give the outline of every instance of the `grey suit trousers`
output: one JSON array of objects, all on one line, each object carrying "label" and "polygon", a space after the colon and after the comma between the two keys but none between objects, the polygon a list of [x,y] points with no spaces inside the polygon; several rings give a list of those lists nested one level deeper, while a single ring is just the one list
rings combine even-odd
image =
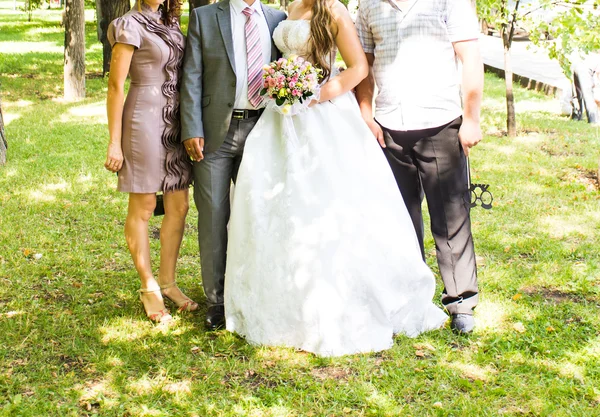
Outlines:
[{"label": "grey suit trousers", "polygon": [[240,164],[247,136],[258,121],[258,117],[241,120],[232,119],[226,138],[218,150],[205,154],[204,160],[194,163],[194,198],[198,213],[198,238],[200,250],[202,281],[208,306],[223,305],[223,297],[227,248],[227,226],[230,215],[230,190],[232,181],[235,182]]},{"label": "grey suit trousers", "polygon": [[422,253],[424,258],[424,229],[421,205],[424,193],[427,200],[431,221],[431,229],[436,245],[438,264],[445,288],[442,297],[442,302],[450,314],[471,314],[478,302],[478,290],[476,264],[470,219],[470,200],[467,175],[466,158],[458,139],[458,133],[463,118],[458,118],[449,124],[436,128],[412,131],[394,131],[383,128],[386,143],[385,154],[391,167],[416,230]]}]

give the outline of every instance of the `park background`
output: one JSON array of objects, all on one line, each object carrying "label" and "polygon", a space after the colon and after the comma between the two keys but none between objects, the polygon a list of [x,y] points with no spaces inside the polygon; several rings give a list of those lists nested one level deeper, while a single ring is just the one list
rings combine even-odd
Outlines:
[{"label": "park background", "polygon": [[[122,235],[128,196],[115,192],[116,178],[103,168],[108,138],[105,111],[106,78],[102,77],[102,46],[97,39],[95,9],[86,9],[85,41],[86,63],[85,100],[64,100],[63,71],[64,33],[61,10],[36,9],[30,14],[13,8],[13,1],[0,0],[0,73],[2,106],[8,142],[8,163],[0,168],[0,416],[445,416],[600,416],[600,194],[597,175],[600,138],[598,128],[561,116],[556,98],[515,86],[516,135],[507,135],[505,81],[487,73],[482,115],[484,138],[471,157],[473,182],[488,183],[495,198],[493,210],[473,209],[472,216],[482,296],[476,315],[479,327],[471,337],[455,335],[448,328],[412,339],[398,336],[392,349],[379,353],[326,359],[293,350],[249,346],[243,339],[224,331],[205,333],[202,313],[181,315],[171,328],[156,327],[146,319],[136,293],[139,283]],[[193,208],[189,213],[179,267],[179,281],[193,299],[203,301],[196,237],[197,214]],[[157,253],[160,218],[151,220],[152,249]],[[432,236],[427,237],[428,263],[438,275]],[[188,21],[186,10],[181,21],[185,33]]]}]

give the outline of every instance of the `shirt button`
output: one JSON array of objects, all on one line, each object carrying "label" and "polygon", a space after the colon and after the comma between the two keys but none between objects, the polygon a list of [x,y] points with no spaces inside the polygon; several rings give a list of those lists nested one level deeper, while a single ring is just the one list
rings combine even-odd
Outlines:
[{"label": "shirt button", "polygon": [[233,106],[233,104],[231,103],[229,103],[227,104],[229,108],[232,108]]},{"label": "shirt button", "polygon": [[230,85],[235,88],[236,87],[236,83],[234,82]]}]

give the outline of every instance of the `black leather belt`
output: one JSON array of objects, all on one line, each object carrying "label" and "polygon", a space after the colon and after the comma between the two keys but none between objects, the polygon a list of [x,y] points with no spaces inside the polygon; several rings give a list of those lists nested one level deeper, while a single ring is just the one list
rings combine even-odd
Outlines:
[{"label": "black leather belt", "polygon": [[241,109],[234,109],[232,114],[232,118],[240,120],[241,119],[246,119],[258,117],[263,113],[264,109],[253,110]]}]

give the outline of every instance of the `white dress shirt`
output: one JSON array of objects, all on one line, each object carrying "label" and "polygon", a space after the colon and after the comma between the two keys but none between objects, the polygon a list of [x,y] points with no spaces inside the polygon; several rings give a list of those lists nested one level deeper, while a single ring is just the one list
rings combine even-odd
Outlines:
[{"label": "white dress shirt", "polygon": [[376,120],[389,130],[419,130],[441,126],[453,120],[462,114],[457,58],[453,46],[454,42],[479,39],[479,31],[475,14],[468,0],[418,0],[399,4],[392,0],[361,0],[357,22],[357,29],[365,52],[374,54],[375,58],[373,69],[379,93],[376,99]]},{"label": "white dress shirt", "polygon": [[256,0],[252,6],[248,6],[243,0],[230,0],[230,6],[235,61],[236,83],[236,96],[234,109],[256,109],[248,100],[248,84],[246,43],[245,26],[247,18],[243,11],[247,6],[252,8],[256,11],[252,16],[259,28],[262,48],[263,60],[263,64],[269,64],[271,61],[271,46],[272,44],[270,31],[262,9],[260,0]]}]

